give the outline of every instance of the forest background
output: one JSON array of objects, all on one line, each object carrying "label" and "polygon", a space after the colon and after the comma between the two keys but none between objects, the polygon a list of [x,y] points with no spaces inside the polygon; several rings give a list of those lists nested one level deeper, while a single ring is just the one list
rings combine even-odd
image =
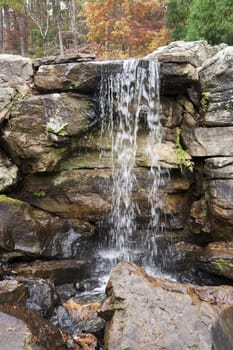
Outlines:
[{"label": "forest background", "polygon": [[0,53],[20,54],[24,56],[37,57],[70,53],[95,53],[98,59],[141,57],[151,52],[160,46],[168,44],[171,40],[206,40],[211,44],[219,44],[223,42],[233,46],[233,5],[232,0],[88,0],[0,0]]}]

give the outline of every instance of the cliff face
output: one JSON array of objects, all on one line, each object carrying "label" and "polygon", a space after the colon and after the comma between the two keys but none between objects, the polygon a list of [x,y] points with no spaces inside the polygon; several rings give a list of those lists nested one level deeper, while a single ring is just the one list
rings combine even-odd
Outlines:
[{"label": "cliff face", "polygon": [[[99,102],[97,93],[102,67],[108,65],[110,70],[121,62],[95,62],[91,57],[80,55],[67,58],[51,58],[34,61],[16,56],[0,55],[0,114],[1,128],[0,171],[0,237],[1,249],[6,252],[15,252],[52,258],[77,256],[81,243],[93,233],[95,228],[105,218],[111,207],[112,189],[111,156],[111,141],[107,133],[100,136]],[[170,177],[161,184],[160,195],[163,200],[162,210],[166,219],[164,224],[168,230],[185,230],[207,241],[232,241],[233,223],[233,113],[232,78],[233,48],[223,45],[212,47],[205,42],[175,42],[154,52],[145,59],[159,60],[161,76],[161,121],[164,132],[163,140],[158,150],[161,166],[170,170]],[[150,179],[147,175],[147,169],[150,165],[145,150],[145,131],[143,127],[138,133],[138,143],[135,172],[137,179],[137,186],[132,190],[141,210],[138,227],[148,220],[147,190]],[[62,248],[68,239],[71,249]]]}]

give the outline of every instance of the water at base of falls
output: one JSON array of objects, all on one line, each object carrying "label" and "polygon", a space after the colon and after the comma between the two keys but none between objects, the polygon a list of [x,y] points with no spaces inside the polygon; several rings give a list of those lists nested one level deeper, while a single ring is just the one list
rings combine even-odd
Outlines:
[{"label": "water at base of falls", "polygon": [[150,208],[150,216],[149,229],[157,230],[159,219],[159,207],[162,207],[157,194],[160,183],[161,175],[159,161],[155,148],[161,141],[162,134],[159,116],[160,101],[159,98],[159,62],[138,60],[133,59],[124,61],[115,69],[109,72],[109,66],[106,73],[103,68],[100,90],[100,99],[102,127],[102,132],[108,132],[111,138],[112,154],[112,177],[113,181],[112,200],[112,209],[109,217],[110,231],[107,238],[109,246],[109,251],[114,251],[114,254],[121,255],[121,259],[131,260],[132,250],[135,250],[133,239],[133,235],[137,229],[136,218],[140,216],[140,208],[135,197],[134,188],[137,181],[135,170],[137,163],[138,135],[140,128],[144,129],[145,136],[143,145],[144,155],[150,165],[148,168],[148,175],[152,180],[150,185],[148,199],[148,205]]}]

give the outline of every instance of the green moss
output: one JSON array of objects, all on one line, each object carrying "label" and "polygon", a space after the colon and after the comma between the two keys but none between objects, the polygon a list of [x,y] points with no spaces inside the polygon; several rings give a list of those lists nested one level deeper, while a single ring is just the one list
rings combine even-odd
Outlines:
[{"label": "green moss", "polygon": [[223,270],[227,268],[232,269],[233,269],[233,262],[230,262],[226,260],[220,259],[216,259],[218,260],[215,260],[211,263],[217,266],[220,270]]},{"label": "green moss", "polygon": [[59,154],[63,154],[67,152],[67,147],[58,147],[60,148],[56,148],[56,152]]},{"label": "green moss", "polygon": [[41,191],[34,192],[33,195],[39,198],[42,198],[46,196],[46,192],[41,190]]},{"label": "green moss", "polygon": [[120,350],[128,350],[131,348],[129,346],[125,344],[121,344],[120,346]]},{"label": "green moss", "polygon": [[9,197],[8,197],[5,195],[0,195],[0,201],[3,202],[10,204],[15,204],[19,205],[19,206],[23,204],[23,202],[19,200]]},{"label": "green moss", "polygon": [[141,188],[137,191],[140,193],[145,193],[147,191],[143,188]]},{"label": "green moss", "polygon": [[91,103],[87,100],[84,100],[83,103],[82,108],[83,106],[84,110],[89,110],[90,104]]},{"label": "green moss", "polygon": [[20,209],[18,208],[22,209],[26,208],[28,205],[28,204],[20,200],[6,196],[7,195],[0,195],[0,202],[1,202],[11,205],[13,210]]},{"label": "green moss", "polygon": [[68,135],[68,130],[67,132],[66,128],[68,124],[69,123],[64,123],[60,125],[56,125],[48,124],[46,126],[47,132],[53,133],[60,136],[64,136],[63,137]]},{"label": "green moss", "polygon": [[187,153],[182,147],[180,141],[180,134],[181,130],[179,129],[178,128],[176,135],[175,141],[176,149],[176,161],[182,172],[185,168],[191,171],[193,171],[194,163],[187,157]]},{"label": "green moss", "polygon": [[200,113],[206,113],[208,110],[211,98],[211,96],[210,92],[203,92],[202,95],[200,102]]}]

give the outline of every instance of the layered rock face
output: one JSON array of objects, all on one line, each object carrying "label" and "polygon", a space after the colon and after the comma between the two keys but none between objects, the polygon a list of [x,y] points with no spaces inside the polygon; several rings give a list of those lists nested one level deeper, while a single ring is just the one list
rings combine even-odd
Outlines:
[{"label": "layered rock face", "polygon": [[[39,284],[41,278],[52,280],[55,284],[77,282],[82,278],[87,265],[80,258],[99,227],[107,229],[107,217],[112,205],[112,141],[109,133],[101,130],[99,90],[99,82],[103,71],[119,70],[123,62],[95,62],[91,56],[79,55],[45,58],[32,62],[28,59],[16,56],[0,55],[0,258],[5,263],[0,265],[0,276],[5,279],[3,286],[3,298],[9,303],[22,301],[24,311],[25,303],[35,309],[50,315],[57,305],[57,318],[62,318],[65,311],[53,297],[53,287],[46,283]],[[177,42],[161,48],[145,58],[160,61],[160,117],[163,128],[163,136],[161,145],[153,145],[153,151],[158,154],[163,175],[158,196],[163,204],[159,209],[161,213],[161,226],[167,230],[191,234],[196,242],[209,243],[206,247],[193,249],[192,253],[199,269],[232,280],[233,255],[232,251],[233,231],[233,144],[232,83],[233,49],[224,45],[214,47],[202,42]],[[226,350],[232,349],[231,330],[227,320],[232,320],[232,302],[224,299],[232,290],[227,288],[207,290],[194,288],[163,281],[153,281],[132,265],[123,265],[115,270],[108,289],[111,305],[101,311],[108,322],[105,349],[136,349],[145,348],[182,349],[180,341],[184,342],[185,348],[219,349],[223,341]],[[146,138],[148,131],[142,120],[138,130],[135,175],[136,179],[133,190],[133,198],[137,203],[140,214],[136,219],[139,229],[144,228],[149,219],[148,193],[152,180],[148,173],[151,163],[146,148]],[[162,317],[169,326],[169,333],[163,324],[150,328],[151,314],[144,319],[151,331],[152,343],[129,338],[127,333],[134,334],[134,321],[120,326],[125,319],[125,312],[131,313],[137,319],[141,319],[134,312],[134,304],[127,309],[127,294],[133,294],[139,303],[148,303],[145,299],[140,300],[140,293],[148,294],[149,304],[158,317]],[[1,318],[19,330],[18,345],[30,343],[37,333],[27,325],[26,319],[18,317],[14,307],[0,307]],[[126,292],[120,289],[117,278],[123,273],[147,282],[144,291],[130,288]],[[175,344],[174,324],[181,330],[181,324],[192,324],[192,331],[186,339],[182,334]],[[54,300],[45,305],[41,300],[35,302],[33,292],[38,286]],[[16,287],[9,285],[8,293],[4,291],[12,275],[18,280]],[[159,307],[159,293],[163,294],[164,312]],[[142,327],[136,322],[135,327],[142,330],[139,337],[146,338]],[[58,335],[57,348],[64,348],[62,340]],[[117,337],[108,333],[109,327],[116,330]],[[41,349],[52,348],[50,341],[44,346],[42,341]],[[217,306],[213,305],[211,293],[217,298]],[[220,302],[221,292],[224,296],[223,307]],[[168,307],[174,301],[175,311]],[[50,332],[56,336],[57,331],[51,328]],[[174,323],[170,319],[170,314],[174,315]],[[50,261],[31,262],[37,259]],[[152,283],[154,290],[148,291]],[[135,282],[129,279],[128,285]]]},{"label": "layered rock face", "polygon": [[[112,194],[112,168],[111,140],[109,133],[101,134],[98,92],[98,85],[102,73],[120,69],[122,62],[95,62],[91,56],[79,55],[60,58],[53,57],[32,62],[21,57],[1,55],[1,121],[0,190],[3,195],[0,198],[2,224],[0,228],[1,246],[7,251],[16,251],[37,256],[62,257],[68,258],[79,253],[77,247],[94,232],[94,228],[105,218],[111,208]],[[232,139],[232,89],[231,85],[232,69],[232,48],[222,45],[214,47],[202,42],[177,42],[161,48],[145,58],[152,60],[159,60],[161,79],[161,122],[163,126],[163,139],[161,145],[153,147],[159,156],[161,167],[170,170],[170,177],[161,182],[159,197],[163,198],[162,216],[167,219],[161,224],[169,230],[180,230],[187,229],[205,241],[220,240],[232,240],[232,164],[233,160]],[[149,218],[147,198],[151,179],[147,174],[147,169],[151,166],[145,146],[146,132],[142,124],[138,129],[136,164],[135,172],[137,179],[132,193],[142,213],[137,222],[144,224]],[[68,241],[72,250],[60,248]]]}]

